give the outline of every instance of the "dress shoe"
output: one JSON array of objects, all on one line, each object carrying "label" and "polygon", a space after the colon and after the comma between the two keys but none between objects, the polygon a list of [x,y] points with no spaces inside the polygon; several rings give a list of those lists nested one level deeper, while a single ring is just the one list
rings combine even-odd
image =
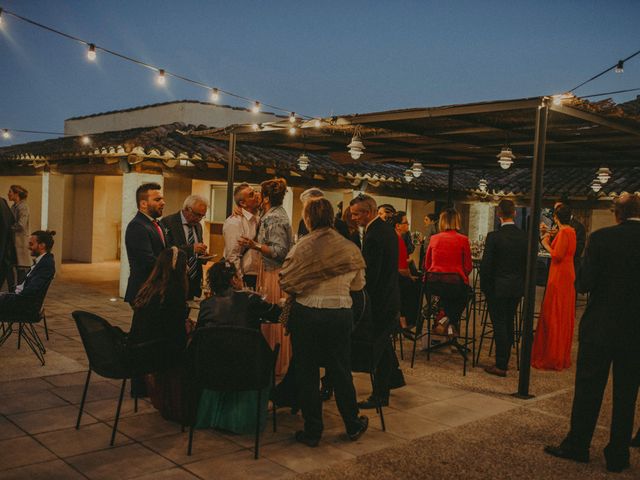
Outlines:
[{"label": "dress shoe", "polygon": [[375,395],[371,395],[368,399],[364,401],[358,402],[358,408],[363,409],[375,409],[379,405],[383,407],[388,407],[389,403],[388,397],[384,398],[376,399]]},{"label": "dress shoe", "polygon": [[589,451],[579,451],[571,450],[562,446],[544,446],[544,452],[555,457],[567,459],[582,463],[589,463]]},{"label": "dress shoe", "polygon": [[323,402],[331,399],[333,395],[334,390],[333,386],[327,384],[327,382],[324,377],[321,380],[320,397]]},{"label": "dress shoe", "polygon": [[507,371],[505,370],[500,369],[495,366],[488,366],[484,368],[484,371],[489,374],[501,377],[506,377],[507,375]]},{"label": "dress shoe", "polygon": [[630,445],[632,447],[640,447],[640,431],[639,429],[635,437],[631,440]]},{"label": "dress shoe", "polygon": [[604,449],[604,454],[606,461],[606,467],[608,471],[612,472],[619,473],[626,469],[630,468],[630,463],[628,451],[624,454],[620,455],[612,454],[608,446]]},{"label": "dress shoe", "polygon": [[317,447],[321,438],[309,436],[306,432],[302,431],[297,431],[295,434],[295,438],[296,442],[302,443],[310,447]]},{"label": "dress shoe", "polygon": [[355,431],[351,433],[347,433],[348,436],[351,441],[355,441],[357,440],[367,431],[369,422],[368,417],[364,416],[359,416],[359,420],[362,426]]}]

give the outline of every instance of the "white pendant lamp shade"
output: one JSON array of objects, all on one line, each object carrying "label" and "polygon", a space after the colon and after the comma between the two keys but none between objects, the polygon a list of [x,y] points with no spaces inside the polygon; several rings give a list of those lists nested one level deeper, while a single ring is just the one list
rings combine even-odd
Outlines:
[{"label": "white pendant lamp shade", "polygon": [[502,169],[507,169],[513,164],[513,160],[517,157],[512,153],[512,150],[508,147],[503,147],[500,153],[497,155],[498,161]]},{"label": "white pendant lamp shade", "polygon": [[298,165],[300,169],[300,170],[305,171],[308,167],[310,163],[308,156],[304,153],[303,152],[298,159]]}]

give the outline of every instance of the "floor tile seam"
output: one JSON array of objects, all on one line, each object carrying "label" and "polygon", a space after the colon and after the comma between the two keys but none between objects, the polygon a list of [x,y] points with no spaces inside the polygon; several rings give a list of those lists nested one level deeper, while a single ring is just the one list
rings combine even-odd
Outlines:
[{"label": "floor tile seam", "polygon": [[[424,416],[418,413],[410,413],[410,415],[416,415],[422,419],[441,424],[446,426],[449,428],[455,428],[467,425],[473,422],[480,421],[496,416],[506,413],[518,408],[523,408],[516,405],[512,407],[502,411],[481,416],[465,422],[454,425],[447,424],[441,421],[435,420],[429,417]],[[470,412],[475,415],[481,413],[464,407],[457,407],[462,408]]]},{"label": "floor tile seam", "polygon": [[[552,418],[561,419],[570,423],[571,415],[563,415],[546,411],[542,409],[534,407],[525,407],[527,410],[536,412]],[[596,423],[596,429],[605,431],[609,431],[610,429],[603,425]]]},{"label": "floor tile seam", "polygon": [[573,384],[572,386],[546,393],[539,396],[534,396],[533,398],[522,400],[523,406],[530,405],[537,403],[541,401],[556,397],[574,390]]},{"label": "floor tile seam", "polygon": [[[30,436],[40,435],[43,434],[57,432],[71,428],[67,426],[67,427],[52,429],[54,430],[48,430],[35,433],[26,433]],[[95,422],[80,425],[82,426],[86,425],[92,425],[96,423],[105,423],[93,416],[83,411],[83,419],[85,415],[89,415]],[[20,415],[32,413],[37,412],[42,412],[46,410],[50,410],[53,408],[61,408],[65,406],[54,407],[42,410],[38,410],[29,412],[25,412],[20,414],[15,415]],[[74,406],[72,405],[66,405],[69,406]]]}]

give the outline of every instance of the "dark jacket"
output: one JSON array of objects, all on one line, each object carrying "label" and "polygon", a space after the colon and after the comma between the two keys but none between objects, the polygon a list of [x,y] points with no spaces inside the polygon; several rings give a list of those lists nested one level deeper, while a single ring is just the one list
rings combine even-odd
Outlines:
[{"label": "dark jacket", "polygon": [[579,341],[620,348],[637,350],[640,340],[640,221],[627,221],[616,226],[604,228],[591,234],[578,276],[578,288],[581,293],[590,292],[588,303],[580,323],[579,332]]},{"label": "dark jacket", "polygon": [[53,253],[46,253],[40,260],[28,273],[23,283],[24,287],[20,293],[8,293],[0,294],[0,314],[5,313],[9,313],[14,314],[24,312],[31,314],[39,311],[43,303],[49,286],[55,275],[55,262]]},{"label": "dark jacket", "polygon": [[234,326],[258,329],[262,320],[277,321],[282,309],[276,305],[263,301],[259,295],[249,291],[235,291],[231,289],[221,295],[215,295],[201,302],[197,328],[209,326]]},{"label": "dark jacket", "polygon": [[186,346],[187,338],[185,323],[188,316],[188,308],[185,300],[179,292],[179,287],[168,288],[164,301],[158,296],[154,297],[147,306],[135,309],[128,339],[128,343],[133,345],[148,342],[154,340],[163,340],[165,352],[169,364],[173,364],[180,358]]},{"label": "dark jacket", "polygon": [[582,255],[585,247],[586,241],[586,230],[584,225],[573,217],[572,217],[570,222],[570,226],[575,230],[576,234],[576,249],[574,255],[574,259],[579,259]]},{"label": "dark jacket", "polygon": [[[163,218],[162,223],[168,233],[167,238],[167,247],[175,246],[184,251],[188,259],[194,255],[194,249],[192,245],[190,246],[185,235],[180,211]],[[200,297],[202,290],[202,268],[201,263],[196,270],[195,276],[189,280],[189,298]],[[201,223],[195,224],[195,242],[199,243],[203,243],[203,231]]]},{"label": "dark jacket", "polygon": [[366,290],[371,301],[372,323],[377,331],[384,330],[393,324],[400,309],[400,297],[398,279],[398,237],[393,227],[377,217],[368,227],[364,236],[362,253],[366,263]]},{"label": "dark jacket", "polygon": [[126,302],[132,303],[140,288],[150,274],[157,258],[159,254],[165,247],[161,237],[153,223],[142,213],[138,212],[128,225],[125,234],[125,244],[130,268],[130,272],[125,297]]},{"label": "dark jacket", "polygon": [[[2,278],[3,268],[7,268],[15,264],[16,256],[14,241],[14,237],[12,227],[15,223],[15,219],[10,207],[4,198],[0,198],[0,278]],[[2,286],[0,282],[0,287]]]},{"label": "dark jacket", "polygon": [[497,298],[518,298],[523,296],[526,268],[528,243],[526,234],[514,225],[505,225],[500,227],[498,231],[490,232],[487,236],[484,251],[480,267],[480,283],[481,289],[488,297]]}]

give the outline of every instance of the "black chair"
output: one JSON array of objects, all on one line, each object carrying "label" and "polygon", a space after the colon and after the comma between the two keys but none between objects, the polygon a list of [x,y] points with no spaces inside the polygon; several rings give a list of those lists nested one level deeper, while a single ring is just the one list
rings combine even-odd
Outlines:
[{"label": "black chair", "polygon": [[[190,426],[187,455],[192,455],[193,436],[200,398],[204,389],[232,392],[243,391],[257,391],[256,424],[254,458],[257,459],[259,454],[260,420],[262,397],[262,390],[268,387],[275,388],[275,367],[280,347],[280,343],[272,350],[259,330],[231,326],[214,326],[197,329],[187,351],[187,358],[189,375],[187,379],[188,391],[186,397],[185,414]],[[276,431],[276,410],[274,405],[273,412],[273,430]]]},{"label": "black chair", "polygon": [[17,348],[20,349],[22,339],[27,344],[44,367],[45,363],[44,354],[46,354],[46,349],[34,326],[42,321],[44,323],[46,338],[49,339],[46,323],[46,316],[43,305],[50,285],[53,277],[45,285],[39,295],[32,297],[21,299],[25,304],[23,308],[19,311],[7,312],[0,312],[0,321],[3,325],[3,332],[0,336],[0,347],[4,344],[13,332],[15,323],[18,327],[18,337]]},{"label": "black chair", "polygon": [[72,314],[81,337],[89,363],[89,368],[84,387],[75,429],[79,429],[92,371],[106,378],[122,380],[121,388],[111,435],[110,446],[114,445],[115,438],[127,379],[151,373],[162,371],[168,367],[168,360],[165,354],[166,350],[166,343],[162,340],[154,340],[138,344],[128,345],[125,333],[117,327],[110,325],[108,321],[97,315],[82,311],[74,311]]},{"label": "black chair", "polygon": [[[418,318],[415,333],[412,338],[413,344],[411,367],[414,367],[417,346],[417,342],[424,337],[427,336],[427,346],[424,350],[427,354],[429,360],[431,352],[447,346],[454,347],[463,358],[463,375],[466,375],[468,355],[471,351],[472,366],[475,366],[475,305],[476,301],[475,294],[471,288],[465,284],[457,273],[439,272],[427,272],[424,277],[419,302],[419,311],[423,313]],[[440,308],[434,308],[438,300],[444,298],[467,298],[460,319],[458,336],[436,343],[432,343],[432,337],[439,335],[433,332],[432,322]],[[426,297],[426,306],[423,310],[423,302]],[[423,333],[426,321],[426,329]],[[469,325],[471,321],[471,332]]]}]

